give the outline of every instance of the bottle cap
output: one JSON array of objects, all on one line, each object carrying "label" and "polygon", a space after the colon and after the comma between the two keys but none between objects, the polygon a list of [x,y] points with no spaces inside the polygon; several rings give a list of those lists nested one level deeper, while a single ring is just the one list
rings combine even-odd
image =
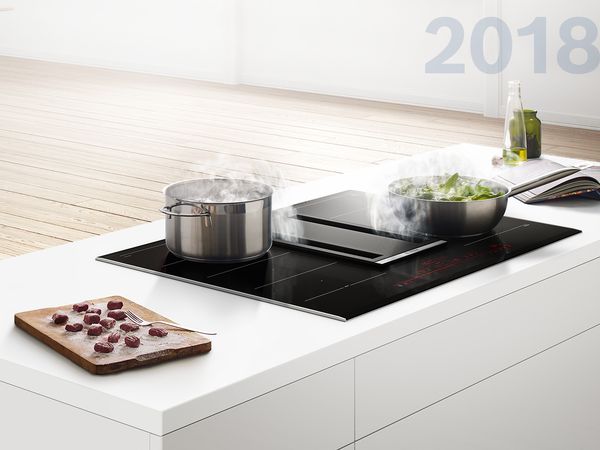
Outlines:
[{"label": "bottle cap", "polygon": [[511,92],[515,92],[516,91],[520,93],[521,87],[521,82],[518,80],[512,80],[508,82],[509,91]]}]

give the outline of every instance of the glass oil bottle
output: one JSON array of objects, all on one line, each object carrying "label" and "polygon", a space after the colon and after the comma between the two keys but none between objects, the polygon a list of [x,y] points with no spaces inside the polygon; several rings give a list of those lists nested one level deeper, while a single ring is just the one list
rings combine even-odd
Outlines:
[{"label": "glass oil bottle", "polygon": [[503,160],[504,164],[511,165],[519,165],[527,160],[527,141],[526,130],[523,107],[521,97],[521,88],[520,81],[510,81],[508,97],[504,130]]}]

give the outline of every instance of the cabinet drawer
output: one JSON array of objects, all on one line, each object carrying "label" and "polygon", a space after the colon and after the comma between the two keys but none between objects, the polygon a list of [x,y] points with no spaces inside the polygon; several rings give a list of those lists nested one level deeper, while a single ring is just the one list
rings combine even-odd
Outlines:
[{"label": "cabinet drawer", "polygon": [[356,363],[356,438],[362,437],[514,364],[595,324],[600,322],[600,304],[597,300],[600,289],[600,259],[588,263],[521,290],[500,298],[433,326],[412,334],[357,358]]},{"label": "cabinet drawer", "polygon": [[574,449],[583,450],[596,450],[600,441],[600,428],[597,421],[600,416],[600,391],[597,386],[600,375],[600,360],[597,356],[600,343],[600,327],[596,327],[457,394],[360,440],[356,444],[356,450],[386,450],[399,449],[422,450],[459,450],[474,449],[497,450],[529,450],[533,449],[556,450]]},{"label": "cabinet drawer", "polygon": [[107,450],[107,440],[119,443],[119,448],[135,450],[148,450],[149,433],[115,422],[111,420],[4,383],[0,382],[0,397],[2,404],[0,411],[0,448],[11,449],[29,449],[62,450],[69,448],[84,448],[88,450]]},{"label": "cabinet drawer", "polygon": [[245,449],[278,450],[290,449],[333,450],[340,448],[354,441],[354,402],[353,398],[354,384],[354,368],[353,361],[348,361],[293,383],[203,420],[161,438],[153,437],[152,450],[192,450],[196,449],[229,450]]}]

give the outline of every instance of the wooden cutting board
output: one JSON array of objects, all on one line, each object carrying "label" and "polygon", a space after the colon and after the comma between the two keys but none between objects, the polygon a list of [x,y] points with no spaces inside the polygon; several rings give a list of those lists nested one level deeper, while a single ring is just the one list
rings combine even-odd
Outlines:
[{"label": "wooden cutting board", "polygon": [[[15,314],[15,325],[19,327],[83,368],[94,374],[108,374],[136,367],[158,363],[174,359],[205,353],[211,351],[211,341],[201,334],[177,329],[160,325],[156,325],[169,331],[166,337],[149,336],[148,331],[150,327],[141,327],[136,331],[127,333],[119,329],[121,324],[129,320],[117,321],[113,329],[103,331],[101,336],[87,336],[88,325],[83,322],[84,313],[73,312],[72,304],[58,307],[47,308]],[[105,318],[108,311],[107,304],[109,300],[123,301],[123,310],[130,310],[146,320],[161,320],[172,321],[134,302],[119,296],[114,296],[85,301],[92,307],[101,308],[101,318]],[[61,312],[69,316],[69,323],[79,322],[84,324],[84,330],[75,333],[65,331],[65,324],[60,325],[52,323],[52,315],[57,312]],[[115,350],[110,353],[99,353],[94,350],[95,343],[101,341],[107,342],[107,336],[113,332],[118,332],[122,335],[118,343],[113,344]],[[124,337],[130,334],[140,337],[141,345],[137,348],[126,347]]]}]

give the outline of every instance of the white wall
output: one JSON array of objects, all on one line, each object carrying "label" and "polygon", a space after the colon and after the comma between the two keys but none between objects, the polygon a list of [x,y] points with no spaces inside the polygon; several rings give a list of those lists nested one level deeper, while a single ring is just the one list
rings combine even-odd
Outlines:
[{"label": "white wall", "polygon": [[208,80],[230,82],[235,79],[235,7],[235,0],[0,0],[0,6],[14,6],[14,11],[0,12],[0,54],[163,74]]},{"label": "white wall", "polygon": [[[600,26],[600,3],[596,0],[571,0],[567,2],[552,2],[540,0],[424,0],[418,3],[395,0],[0,0],[0,6],[15,6],[14,12],[0,12],[0,54],[28,57],[225,82],[234,82],[479,112],[494,116],[502,116],[506,82],[517,77],[524,82],[524,103],[541,111],[541,120],[600,129],[600,69],[586,75],[570,75],[556,65],[556,53],[561,44],[557,27],[569,16],[586,16]],[[470,53],[470,36],[474,25],[481,17],[498,15],[509,24],[514,44],[512,61],[502,74],[486,76],[475,68]],[[425,74],[425,63],[439,53],[448,42],[449,32],[443,29],[438,35],[425,33],[425,29],[432,20],[441,16],[456,17],[465,28],[465,41],[451,61],[465,63],[465,74]],[[530,23],[537,16],[548,16],[548,74],[533,74],[531,37],[518,38],[515,30]],[[492,32],[487,34],[487,60],[495,59],[497,40]],[[594,45],[600,48],[600,37]]]},{"label": "white wall", "polygon": [[[253,0],[241,2],[240,61],[240,79],[246,83],[399,102],[446,107],[482,112],[483,76],[467,61],[465,74],[425,74],[424,67],[426,61],[437,54],[445,46],[446,38],[425,33],[428,24],[434,17],[450,15],[457,17],[470,29],[481,14],[481,0],[405,2],[396,0]],[[455,58],[467,60],[468,48],[463,47]]]},{"label": "white wall", "polygon": [[[540,118],[544,121],[583,126],[600,129],[600,67],[588,74],[569,74],[560,68],[557,61],[557,54],[563,43],[559,34],[560,25],[568,18],[579,16],[589,18],[600,28],[600,2],[596,0],[571,0],[567,2],[550,2],[546,0],[502,0],[501,5],[501,15],[514,31],[528,25],[537,16],[548,16],[547,74],[534,74],[532,69],[533,55],[532,37],[513,36],[515,42],[512,61],[500,77],[503,99],[507,94],[507,81],[513,79],[520,79],[523,84],[523,100],[531,109],[540,109]],[[572,59],[574,63],[580,64],[585,62],[585,53],[579,49],[572,52]],[[581,39],[583,30],[573,31],[576,38]],[[600,37],[595,40],[595,46],[600,48]],[[504,110],[504,105],[501,105],[500,115]]]}]

